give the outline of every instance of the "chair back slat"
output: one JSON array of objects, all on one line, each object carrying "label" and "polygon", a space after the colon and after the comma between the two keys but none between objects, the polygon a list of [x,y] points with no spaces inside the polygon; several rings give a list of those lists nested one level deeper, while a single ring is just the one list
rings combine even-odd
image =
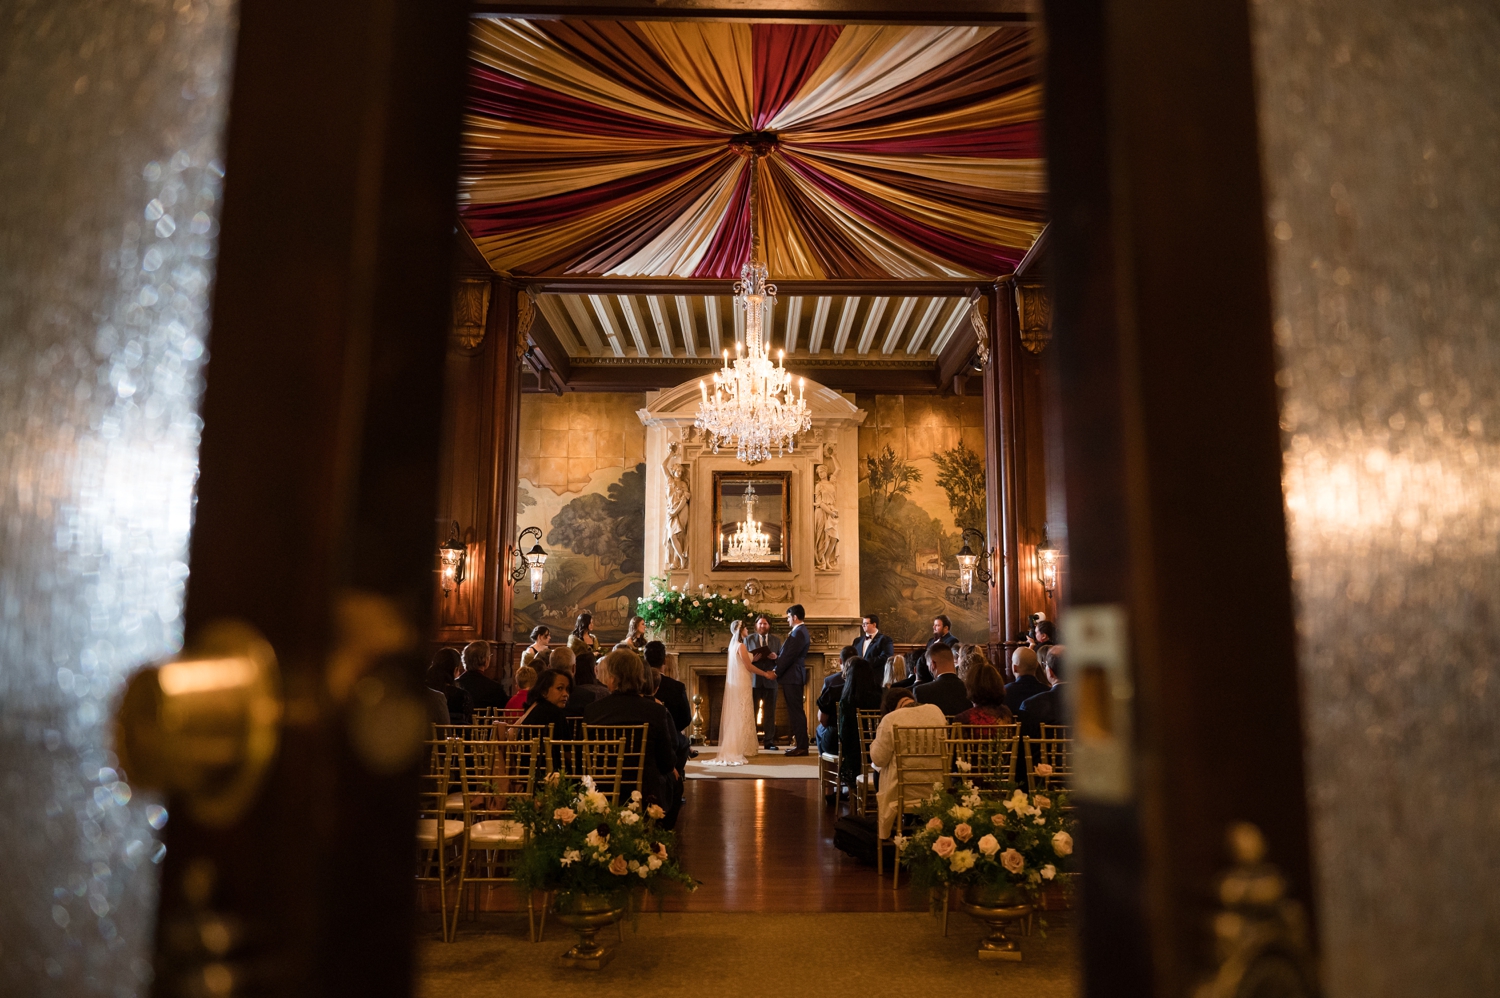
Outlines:
[{"label": "chair back slat", "polygon": [[[1027,792],[1066,790],[1071,783],[1071,738],[1037,738],[1026,736],[1023,740],[1024,746],[1022,754],[1026,771]],[[1050,771],[1037,772],[1037,768],[1043,765],[1050,767]]]},{"label": "chair back slat", "polygon": [[591,745],[589,756],[590,775],[595,779],[597,789],[611,797],[616,804],[628,799],[633,791],[641,789],[649,725],[601,725],[583,724],[585,743]]},{"label": "chair back slat", "polygon": [[968,781],[981,794],[995,796],[1002,794],[1009,785],[1013,785],[1016,777],[1015,769],[1019,742],[1019,726],[1014,724],[1002,725],[969,725],[956,723],[951,727],[947,742],[947,775],[951,785]]},{"label": "chair back slat", "polygon": [[894,760],[896,772],[896,798],[903,812],[909,811],[932,796],[937,786],[943,785],[946,780],[946,740],[949,730],[946,726],[898,727],[894,729]]}]

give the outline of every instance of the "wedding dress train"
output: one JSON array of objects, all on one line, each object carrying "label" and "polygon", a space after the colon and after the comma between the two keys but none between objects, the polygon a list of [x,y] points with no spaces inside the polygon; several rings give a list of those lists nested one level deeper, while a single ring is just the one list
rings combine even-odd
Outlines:
[{"label": "wedding dress train", "polygon": [[751,657],[741,637],[742,629],[737,621],[733,627],[728,656],[724,700],[721,710],[718,749],[715,758],[705,761],[705,765],[735,766],[747,764],[749,759],[758,753],[753,706],[751,663]]}]

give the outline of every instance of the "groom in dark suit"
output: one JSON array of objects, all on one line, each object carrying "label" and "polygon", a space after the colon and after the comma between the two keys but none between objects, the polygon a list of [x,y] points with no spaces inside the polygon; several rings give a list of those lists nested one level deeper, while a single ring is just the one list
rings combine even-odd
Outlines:
[{"label": "groom in dark suit", "polygon": [[777,684],[783,692],[789,715],[789,721],[796,746],[787,752],[786,756],[808,756],[808,742],[807,723],[803,699],[806,680],[805,657],[811,643],[804,623],[805,609],[800,603],[788,607],[786,617],[791,630],[783,644],[775,666]]}]

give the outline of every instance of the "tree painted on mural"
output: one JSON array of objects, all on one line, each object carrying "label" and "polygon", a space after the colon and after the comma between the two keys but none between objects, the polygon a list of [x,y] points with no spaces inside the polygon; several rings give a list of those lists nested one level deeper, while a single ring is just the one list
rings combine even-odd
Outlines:
[{"label": "tree painted on mural", "polygon": [[986,513],[985,475],[981,457],[961,441],[956,447],[934,453],[933,459],[939,470],[934,482],[946,493],[955,526],[961,531],[968,527],[984,532]]},{"label": "tree painted on mural", "polygon": [[909,496],[914,485],[922,480],[922,474],[903,458],[897,455],[888,443],[880,454],[867,456],[867,478],[872,500],[879,499],[879,508],[875,512],[876,518],[883,520],[889,511],[891,503],[895,498]]}]

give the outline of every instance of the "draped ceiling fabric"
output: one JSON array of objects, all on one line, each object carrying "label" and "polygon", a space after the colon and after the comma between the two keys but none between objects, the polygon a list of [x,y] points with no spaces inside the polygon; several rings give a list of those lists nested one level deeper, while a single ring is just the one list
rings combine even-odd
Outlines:
[{"label": "draped ceiling fabric", "polygon": [[461,217],[478,247],[499,272],[516,274],[735,278],[750,252],[748,142],[771,150],[761,163],[757,199],[767,264],[774,279],[990,278],[1012,272],[1042,230],[1045,206],[1039,71],[1030,28],[801,25],[679,22],[573,22],[484,19],[474,21],[460,201]]}]

